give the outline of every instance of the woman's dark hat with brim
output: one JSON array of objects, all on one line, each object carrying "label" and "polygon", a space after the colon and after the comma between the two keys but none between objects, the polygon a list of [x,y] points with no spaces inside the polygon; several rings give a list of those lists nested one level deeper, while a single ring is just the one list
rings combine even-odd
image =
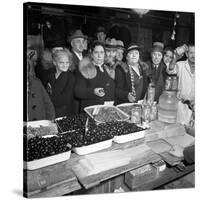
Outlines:
[{"label": "woman's dark hat with brim", "polygon": [[141,51],[142,47],[137,45],[138,44],[132,44],[126,49],[126,53],[127,55],[130,51],[135,50]]},{"label": "woman's dark hat with brim", "polygon": [[69,38],[70,43],[73,39],[79,38],[88,39],[88,36],[84,35],[81,30],[75,30],[71,36]]}]

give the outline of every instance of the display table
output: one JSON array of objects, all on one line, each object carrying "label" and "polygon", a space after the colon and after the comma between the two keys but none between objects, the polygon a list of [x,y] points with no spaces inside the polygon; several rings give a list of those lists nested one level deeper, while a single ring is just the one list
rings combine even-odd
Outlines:
[{"label": "display table", "polygon": [[[24,196],[29,197],[52,197],[64,195],[81,194],[89,194],[106,193],[113,192],[117,189],[121,187],[124,191],[145,190],[151,190],[194,171],[194,165],[186,166],[186,169],[181,172],[174,171],[173,167],[168,168],[157,176],[156,179],[141,183],[138,187],[134,188],[128,187],[124,180],[125,174],[133,169],[138,168],[147,164],[156,162],[162,159],[160,155],[154,152],[147,149],[144,153],[137,157],[132,158],[132,159],[128,164],[111,169],[92,175],[83,177],[79,176],[76,170],[79,162],[85,156],[80,156],[72,152],[71,158],[67,161],[35,170],[24,170]],[[175,136],[179,135],[177,132],[181,130],[179,125],[172,125],[164,123],[158,121],[154,121],[151,125],[151,129],[147,130],[146,129],[145,138],[121,144],[114,143],[110,148],[101,151],[106,153],[116,150],[126,150],[141,145],[145,145],[149,142],[154,141],[161,138]]]}]

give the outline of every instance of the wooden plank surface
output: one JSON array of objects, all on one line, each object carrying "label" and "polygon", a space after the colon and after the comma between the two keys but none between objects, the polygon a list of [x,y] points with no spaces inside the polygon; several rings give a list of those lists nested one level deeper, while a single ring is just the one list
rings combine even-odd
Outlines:
[{"label": "wooden plank surface", "polygon": [[29,170],[24,170],[24,195],[28,197],[39,197],[58,196],[72,192],[81,188],[80,184],[78,182],[76,177],[72,171],[68,169],[67,171],[66,167],[66,163],[62,162],[55,165],[48,166],[46,167],[31,171]]},{"label": "wooden plank surface", "polygon": [[188,174],[194,171],[195,167],[194,165],[188,165],[184,171],[178,171],[180,172],[175,171],[173,167],[171,168],[167,168],[162,172],[160,172],[156,178],[147,182],[141,182],[141,184],[136,187],[132,188],[131,188],[128,186],[132,191],[139,191],[150,190],[155,189],[161,186],[179,178]]}]

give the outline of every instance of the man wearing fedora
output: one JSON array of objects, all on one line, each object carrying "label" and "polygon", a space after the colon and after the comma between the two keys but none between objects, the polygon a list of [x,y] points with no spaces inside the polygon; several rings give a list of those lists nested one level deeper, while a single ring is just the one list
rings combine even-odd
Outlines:
[{"label": "man wearing fedora", "polygon": [[79,63],[83,58],[83,51],[84,51],[86,47],[85,43],[86,44],[85,40],[87,40],[87,36],[83,34],[81,30],[75,30],[69,39],[70,40],[72,55],[72,60],[74,68],[74,70],[78,69],[78,65]]},{"label": "man wearing fedora", "polygon": [[158,102],[160,95],[161,95],[164,88],[166,76],[166,67],[162,61],[163,56],[163,52],[164,44],[160,42],[154,42],[151,51],[151,61],[148,61],[147,63],[149,67],[147,71],[147,73],[150,82],[154,83],[155,87],[155,95],[154,100]]},{"label": "man wearing fedora", "polygon": [[117,40],[114,38],[110,39],[112,38],[107,38],[105,44],[105,50],[106,48],[105,54],[106,52],[105,58],[106,70],[111,78],[113,79],[115,78],[115,74],[116,62],[117,61],[116,58],[117,44]]}]

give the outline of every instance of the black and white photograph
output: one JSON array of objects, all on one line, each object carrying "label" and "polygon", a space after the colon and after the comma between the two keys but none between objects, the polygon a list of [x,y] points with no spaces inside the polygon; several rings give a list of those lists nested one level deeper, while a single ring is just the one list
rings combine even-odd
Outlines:
[{"label": "black and white photograph", "polygon": [[190,10],[183,11],[176,6],[177,10],[153,9],[144,5],[140,9],[132,5],[123,7],[113,6],[76,5],[72,3],[42,2],[23,2],[23,151],[23,196],[27,198],[61,197],[66,196],[112,194],[131,193],[133,199],[136,192],[153,191],[157,195],[158,191],[165,191],[195,188],[195,22],[196,13]]}]

